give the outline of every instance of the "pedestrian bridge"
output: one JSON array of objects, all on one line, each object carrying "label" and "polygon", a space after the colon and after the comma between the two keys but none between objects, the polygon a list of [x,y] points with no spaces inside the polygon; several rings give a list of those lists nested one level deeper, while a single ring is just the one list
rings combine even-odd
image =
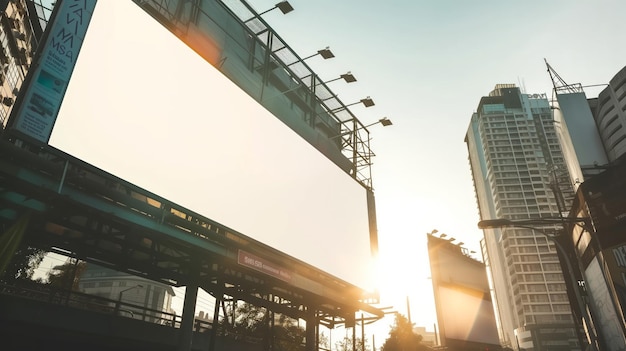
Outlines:
[{"label": "pedestrian bridge", "polygon": [[[202,331],[194,330],[195,304],[198,288],[202,288],[216,299],[216,317],[224,300],[244,301],[293,318],[306,321],[306,350],[314,350],[318,325],[333,328],[340,325],[354,327],[357,312],[373,318],[383,318],[383,311],[368,304],[366,291],[212,220],[95,167],[48,145],[31,144],[24,140],[4,138],[0,143],[0,228],[12,228],[3,234],[22,240],[22,244],[64,254],[122,272],[126,272],[173,286],[186,286],[184,314],[171,319],[174,326],[161,323],[138,327],[139,335],[148,335],[155,340],[166,339],[185,350],[195,349],[197,343],[207,342],[207,350],[214,350],[217,337],[217,328],[207,328],[208,337],[203,339]],[[68,298],[66,305],[52,304],[44,298],[24,303],[24,293],[0,294],[3,326],[12,333],[20,334],[15,328],[23,322],[24,331],[35,329],[32,335],[53,335],[59,326],[75,326],[74,334],[82,329],[98,330],[93,339],[109,342],[117,332],[122,334],[134,329],[123,326],[145,322],[117,315],[75,309]],[[45,324],[35,324],[39,319]]]},{"label": "pedestrian bridge", "polygon": [[[12,350],[38,350],[52,347],[56,349],[71,350],[177,350],[182,316],[151,310],[140,306],[124,303],[116,309],[116,301],[72,291],[63,290],[26,281],[16,284],[0,284],[0,337],[3,341],[3,349]],[[216,332],[214,348],[218,350],[241,350],[248,351],[263,350],[263,339],[248,336],[229,334],[222,330]],[[192,350],[208,350],[211,336],[212,325],[210,321],[195,319],[193,326],[193,337]]]}]

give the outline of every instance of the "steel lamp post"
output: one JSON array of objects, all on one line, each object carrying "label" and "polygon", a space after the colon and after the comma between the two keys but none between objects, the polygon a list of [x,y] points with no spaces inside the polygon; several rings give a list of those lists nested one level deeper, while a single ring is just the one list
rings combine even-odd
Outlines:
[{"label": "steel lamp post", "polygon": [[560,242],[556,238],[556,236],[549,234],[543,229],[535,227],[532,225],[569,224],[579,225],[584,229],[589,231],[589,218],[585,217],[542,217],[544,218],[513,220],[503,218],[483,220],[478,222],[478,229],[491,229],[507,227],[513,227],[529,229],[542,235],[553,242],[563,258],[567,269],[564,273],[570,279],[572,287],[576,300],[581,318],[583,318],[588,334],[591,350],[598,351],[596,335],[588,316],[582,296],[578,287],[578,282],[575,275],[572,263],[567,252]]},{"label": "steel lamp post", "polygon": [[143,288],[143,285],[139,284],[136,285],[120,291],[118,295],[118,298],[116,302],[115,309],[115,314],[117,315],[119,312],[123,293],[136,288]]}]

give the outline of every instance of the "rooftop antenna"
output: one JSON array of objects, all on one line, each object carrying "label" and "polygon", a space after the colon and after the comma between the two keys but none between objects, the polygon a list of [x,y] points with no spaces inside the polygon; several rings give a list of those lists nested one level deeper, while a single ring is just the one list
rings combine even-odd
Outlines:
[{"label": "rooftop antenna", "polygon": [[553,99],[554,97],[554,93],[558,94],[559,92],[570,93],[578,93],[583,92],[581,84],[579,83],[571,85],[566,83],[558,74],[554,69],[547,61],[544,57],[547,68],[549,74],[553,84]]},{"label": "rooftop antenna", "polygon": [[525,83],[523,79],[520,79],[519,75],[517,78],[518,82],[518,86],[519,86],[522,93],[527,93],[526,90]]}]

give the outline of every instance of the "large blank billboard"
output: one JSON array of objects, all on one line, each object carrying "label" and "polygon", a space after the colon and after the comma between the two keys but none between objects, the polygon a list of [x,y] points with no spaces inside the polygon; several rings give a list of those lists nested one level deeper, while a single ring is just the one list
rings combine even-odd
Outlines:
[{"label": "large blank billboard", "polygon": [[453,244],[447,240],[428,235],[429,258],[431,269],[432,281],[441,340],[441,344],[452,350],[461,349],[467,350],[482,349],[487,345],[500,346],[493,305],[490,297],[490,293],[486,270],[484,264],[468,256],[460,246]]},{"label": "large blank billboard", "polygon": [[131,1],[100,1],[97,6],[49,144],[119,177],[177,203],[349,282],[365,288],[371,287],[371,261],[366,193],[364,188],[241,90]]},{"label": "large blank billboard", "polygon": [[443,335],[446,339],[450,339],[493,344],[499,344],[491,299],[488,294],[482,291],[464,288],[459,286],[448,286],[440,285],[437,289],[438,298],[442,301],[439,308],[442,319],[441,323],[445,324],[445,334]]}]

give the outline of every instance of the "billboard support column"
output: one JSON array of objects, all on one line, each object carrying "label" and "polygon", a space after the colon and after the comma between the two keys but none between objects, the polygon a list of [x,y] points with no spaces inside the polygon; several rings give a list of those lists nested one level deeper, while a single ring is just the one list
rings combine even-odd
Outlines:
[{"label": "billboard support column", "polygon": [[[214,294],[215,300],[213,319],[212,328],[211,326],[208,351],[215,351],[215,343],[217,335],[217,327],[219,323],[219,310],[220,304],[223,304],[224,296],[222,290],[218,289]],[[233,307],[233,322],[234,324],[235,312]]]},{"label": "billboard support column", "polygon": [[370,238],[370,243],[371,253],[373,258],[377,258],[378,254],[378,240],[377,223],[376,210],[375,199],[374,194],[372,189],[367,189],[366,192],[368,217]]}]

